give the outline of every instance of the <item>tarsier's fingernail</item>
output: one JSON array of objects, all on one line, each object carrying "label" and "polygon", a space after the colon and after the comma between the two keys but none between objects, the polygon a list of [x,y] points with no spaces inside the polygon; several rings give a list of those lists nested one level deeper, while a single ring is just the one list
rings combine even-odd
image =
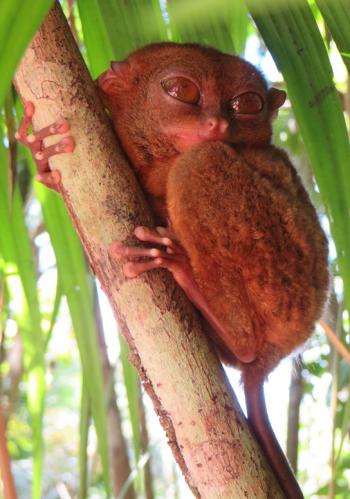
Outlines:
[{"label": "tarsier's fingernail", "polygon": [[116,251],[112,251],[110,252],[113,258],[117,260],[119,260],[123,259],[123,255],[120,253]]},{"label": "tarsier's fingernail", "polygon": [[19,140],[21,137],[20,133],[17,131],[16,133],[15,131],[15,136],[16,140]]},{"label": "tarsier's fingernail", "polygon": [[170,238],[166,237],[165,237],[163,238],[162,239],[162,243],[167,246],[171,245],[172,244],[172,240]]},{"label": "tarsier's fingernail", "polygon": [[53,170],[52,173],[52,178],[55,182],[59,183],[61,179],[61,175],[59,171],[57,170]]},{"label": "tarsier's fingernail", "polygon": [[73,152],[75,148],[75,143],[72,137],[68,136],[69,137],[65,137],[58,143],[62,146],[61,150],[65,152]]},{"label": "tarsier's fingernail", "polygon": [[71,152],[74,150],[75,146],[75,144],[72,138],[70,137],[64,137],[61,141],[56,144],[55,149],[56,152]]},{"label": "tarsier's fingernail", "polygon": [[154,257],[159,256],[160,252],[161,251],[155,248],[154,248],[150,250],[150,256]]},{"label": "tarsier's fingernail", "polygon": [[56,132],[60,133],[64,133],[68,131],[69,129],[69,123],[63,118],[59,118],[54,125],[54,128]]},{"label": "tarsier's fingernail", "polygon": [[44,156],[42,152],[37,152],[35,155],[35,159],[39,160],[43,159]]},{"label": "tarsier's fingernail", "polygon": [[116,257],[121,256],[121,250],[123,246],[121,242],[119,241],[115,241],[117,242],[113,242],[109,247],[108,250],[112,255]]},{"label": "tarsier's fingernail", "polygon": [[113,241],[115,242],[111,243],[110,248],[118,248],[122,246],[124,244],[120,241]]},{"label": "tarsier's fingernail", "polygon": [[27,137],[27,142],[32,143],[36,142],[35,141],[35,135],[33,134],[29,134]]},{"label": "tarsier's fingernail", "polygon": [[33,103],[29,101],[30,102],[26,102],[24,106],[24,112],[27,117],[31,117],[34,114],[35,108]]},{"label": "tarsier's fingernail", "polygon": [[138,237],[142,237],[144,235],[145,231],[145,227],[141,226],[139,226],[134,229],[134,234]]},{"label": "tarsier's fingernail", "polygon": [[123,266],[123,271],[125,276],[131,278],[133,278],[137,276],[137,273],[133,272],[130,268],[130,263],[128,263]]}]

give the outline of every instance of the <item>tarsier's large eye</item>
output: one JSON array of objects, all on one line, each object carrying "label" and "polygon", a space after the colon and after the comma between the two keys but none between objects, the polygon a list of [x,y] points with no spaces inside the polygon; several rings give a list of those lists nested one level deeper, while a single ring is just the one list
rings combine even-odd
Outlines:
[{"label": "tarsier's large eye", "polygon": [[261,96],[254,92],[246,92],[237,96],[231,101],[231,105],[234,113],[246,115],[252,115],[257,114],[262,110],[264,106],[264,102]]},{"label": "tarsier's large eye", "polygon": [[200,99],[200,92],[198,87],[190,79],[183,77],[179,76],[177,77],[173,77],[163,80],[161,84],[166,93],[170,96],[183,102],[190,104],[197,104]]}]

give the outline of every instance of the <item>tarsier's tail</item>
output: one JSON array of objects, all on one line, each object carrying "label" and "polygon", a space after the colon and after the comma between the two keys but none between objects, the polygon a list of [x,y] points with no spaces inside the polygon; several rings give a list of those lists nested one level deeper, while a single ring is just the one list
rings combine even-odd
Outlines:
[{"label": "tarsier's tail", "polygon": [[303,494],[295,477],[286,457],[283,452],[275,436],[270,423],[267,412],[264,394],[263,382],[254,384],[246,383],[244,384],[248,418],[252,431],[256,436],[262,448],[268,459],[270,465],[278,480],[283,491],[288,499],[304,499]]}]

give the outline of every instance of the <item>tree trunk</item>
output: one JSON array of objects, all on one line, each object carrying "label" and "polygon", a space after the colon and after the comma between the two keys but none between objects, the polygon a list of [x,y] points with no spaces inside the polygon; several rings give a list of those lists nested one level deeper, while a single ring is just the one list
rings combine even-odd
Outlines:
[{"label": "tree trunk", "polygon": [[278,498],[283,496],[259,448],[253,439],[216,355],[201,330],[197,314],[165,270],[153,271],[134,280],[125,280],[120,265],[109,257],[108,248],[113,241],[120,240],[134,245],[133,229],[139,225],[152,226],[152,219],[134,175],[119,150],[116,139],[59,5],[55,4],[28,49],[17,71],[15,83],[23,101],[32,101],[37,109],[33,125],[36,130],[51,123],[61,115],[68,119],[76,145],[75,153],[61,155],[50,160],[52,169],[59,168],[62,178],[62,194],[93,269],[109,299],[129,346],[131,360],[138,370],[145,387],[152,399],[176,459],[195,495],[206,498]]}]

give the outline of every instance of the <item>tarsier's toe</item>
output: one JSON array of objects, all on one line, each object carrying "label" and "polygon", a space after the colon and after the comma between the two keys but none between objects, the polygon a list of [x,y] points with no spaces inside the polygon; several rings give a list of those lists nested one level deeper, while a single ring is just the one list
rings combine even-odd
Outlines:
[{"label": "tarsier's toe", "polygon": [[33,116],[35,112],[35,108],[34,104],[30,101],[27,101],[24,106],[24,112],[25,116],[29,118],[33,117]]},{"label": "tarsier's toe", "polygon": [[134,278],[140,275],[145,272],[161,267],[160,259],[155,259],[147,262],[129,262],[124,265],[123,268],[124,275],[129,278]]},{"label": "tarsier's toe", "polygon": [[53,131],[53,133],[57,133],[61,134],[66,133],[69,129],[70,127],[68,121],[64,118],[60,118],[52,125]]},{"label": "tarsier's toe", "polygon": [[125,256],[124,246],[122,242],[120,241],[115,241],[109,246],[108,250],[111,256],[114,258],[119,260]]},{"label": "tarsier's toe", "polygon": [[75,148],[75,143],[72,137],[68,136],[66,137],[65,137],[57,144],[58,150],[57,152],[61,153],[66,152],[73,152]]},{"label": "tarsier's toe", "polygon": [[43,184],[47,187],[57,192],[58,192],[61,179],[61,175],[60,175],[59,171],[55,170],[53,171],[48,171],[37,173],[35,176],[35,180]]}]

